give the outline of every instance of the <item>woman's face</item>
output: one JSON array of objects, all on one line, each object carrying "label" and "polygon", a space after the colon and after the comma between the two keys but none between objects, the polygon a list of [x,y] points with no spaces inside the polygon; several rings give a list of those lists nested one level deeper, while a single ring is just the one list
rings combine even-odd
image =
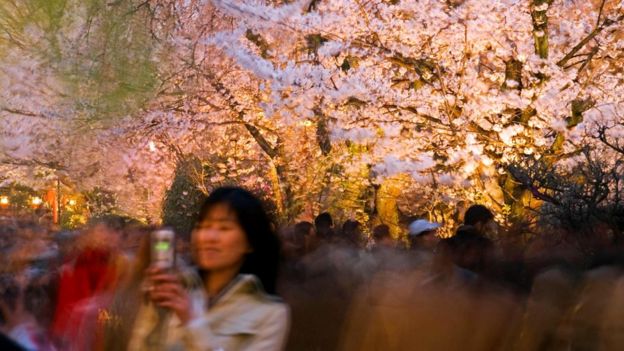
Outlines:
[{"label": "woman's face", "polygon": [[226,205],[217,204],[213,206],[202,220],[197,225],[193,231],[192,235],[193,253],[196,264],[201,268],[207,270],[218,270],[239,269],[243,263],[245,254],[252,251],[245,234],[236,217],[235,213]]}]

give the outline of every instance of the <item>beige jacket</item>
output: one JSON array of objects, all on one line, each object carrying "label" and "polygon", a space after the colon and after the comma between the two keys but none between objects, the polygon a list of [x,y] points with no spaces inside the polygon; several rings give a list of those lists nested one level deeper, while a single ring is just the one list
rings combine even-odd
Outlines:
[{"label": "beige jacket", "polygon": [[210,309],[206,309],[207,299],[202,288],[191,291],[193,314],[197,317],[182,327],[176,315],[170,314],[166,317],[166,327],[164,332],[156,333],[158,341],[154,344],[154,336],[148,336],[155,328],[159,319],[157,310],[151,305],[145,305],[140,308],[133,330],[128,349],[132,351],[162,350],[171,351],[185,350],[194,351],[264,351],[278,351],[284,348],[289,326],[289,308],[277,298],[266,294],[262,288],[258,279],[252,275],[240,275]]}]

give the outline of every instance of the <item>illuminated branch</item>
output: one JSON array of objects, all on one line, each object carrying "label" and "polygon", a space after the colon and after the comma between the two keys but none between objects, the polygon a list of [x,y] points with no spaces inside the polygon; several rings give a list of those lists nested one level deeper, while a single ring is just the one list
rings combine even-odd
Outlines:
[{"label": "illuminated branch", "polygon": [[540,187],[535,185],[537,179],[535,179],[516,166],[508,166],[506,168],[509,173],[522,189],[523,188],[527,190],[532,194],[532,196],[540,200],[554,204],[559,206],[560,202],[558,200],[542,191],[540,191]]},{"label": "illuminated branch", "polygon": [[528,188],[532,195],[536,198],[543,201],[552,203],[556,205],[560,205],[560,202],[554,198],[544,193],[540,192],[538,188],[534,186],[528,186]]},{"label": "illuminated branch", "polygon": [[558,66],[562,67],[566,66],[569,61],[570,60],[575,57],[580,50],[605,29],[613,25],[618,23],[624,19],[624,14],[614,19],[610,19],[608,18],[603,21],[602,24],[598,25],[583,39],[566,55],[559,61],[557,63]]},{"label": "illuminated branch", "polygon": [[15,166],[27,166],[25,167],[39,166],[53,170],[61,171],[66,170],[66,167],[59,163],[54,161],[46,162],[35,159],[27,159],[29,160],[14,158],[6,158],[0,159],[0,164],[3,164]]},{"label": "illuminated branch", "polygon": [[587,54],[587,58],[583,61],[582,65],[579,67],[578,71],[579,75],[589,64],[594,57],[598,52],[600,48],[598,47],[600,46],[597,46],[593,48],[589,54]]},{"label": "illuminated branch", "polygon": [[258,128],[247,122],[245,122],[245,115],[243,107],[236,101],[236,99],[228,88],[223,85],[212,73],[205,73],[206,76],[213,87],[225,100],[230,106],[231,110],[235,112],[239,120],[243,122],[244,126],[256,141],[261,148],[271,159],[275,159],[278,155],[278,151],[276,147],[272,146],[270,142],[261,134]]},{"label": "illuminated branch", "polygon": [[2,107],[0,110],[8,113],[29,117],[33,117],[45,119],[47,119],[50,117],[40,113],[36,113],[29,111],[10,108],[6,107]]},{"label": "illuminated branch", "polygon": [[316,132],[317,142],[320,148],[323,155],[326,156],[331,152],[332,148],[330,137],[330,132],[328,123],[329,121],[328,117],[326,116],[320,108],[315,108],[314,111],[317,118],[317,128]]},{"label": "illuminated branch", "polygon": [[505,81],[503,84],[503,88],[505,89],[522,90],[523,87],[522,82],[522,75],[523,63],[515,59],[512,59],[505,62]]},{"label": "illuminated branch", "polygon": [[624,147],[620,146],[618,140],[614,143],[610,142],[606,134],[607,127],[603,126],[599,128],[598,133],[598,137],[600,141],[601,141],[607,146],[613,150],[619,153],[624,154]]},{"label": "illuminated branch", "polygon": [[260,51],[261,57],[265,59],[269,59],[269,55],[268,53],[270,49],[268,42],[259,34],[254,33],[251,29],[247,29],[246,34],[245,33],[246,38],[256,45]]}]

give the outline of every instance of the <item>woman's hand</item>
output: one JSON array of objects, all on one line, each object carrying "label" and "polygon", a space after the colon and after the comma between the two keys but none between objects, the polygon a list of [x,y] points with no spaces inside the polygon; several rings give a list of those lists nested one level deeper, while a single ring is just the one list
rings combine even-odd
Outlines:
[{"label": "woman's hand", "polygon": [[191,303],[189,295],[184,288],[180,279],[177,275],[158,268],[150,268],[147,270],[146,291],[148,296],[157,306],[170,309],[175,313],[182,324],[186,324],[191,318]]}]

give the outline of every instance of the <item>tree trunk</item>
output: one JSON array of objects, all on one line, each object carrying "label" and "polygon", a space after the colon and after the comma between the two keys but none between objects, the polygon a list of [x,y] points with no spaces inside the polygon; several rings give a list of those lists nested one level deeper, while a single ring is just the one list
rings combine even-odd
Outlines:
[{"label": "tree trunk", "polygon": [[400,238],[404,234],[399,222],[399,212],[397,200],[398,197],[401,193],[402,187],[401,189],[400,180],[396,177],[388,178],[383,181],[375,195],[376,196],[375,203],[379,222],[389,226],[392,237],[396,239]]},{"label": "tree trunk", "polygon": [[547,10],[554,0],[534,0],[532,4],[533,7],[531,12],[533,27],[533,33],[535,44],[535,52],[542,58],[547,58],[549,49],[548,38],[548,23]]}]

